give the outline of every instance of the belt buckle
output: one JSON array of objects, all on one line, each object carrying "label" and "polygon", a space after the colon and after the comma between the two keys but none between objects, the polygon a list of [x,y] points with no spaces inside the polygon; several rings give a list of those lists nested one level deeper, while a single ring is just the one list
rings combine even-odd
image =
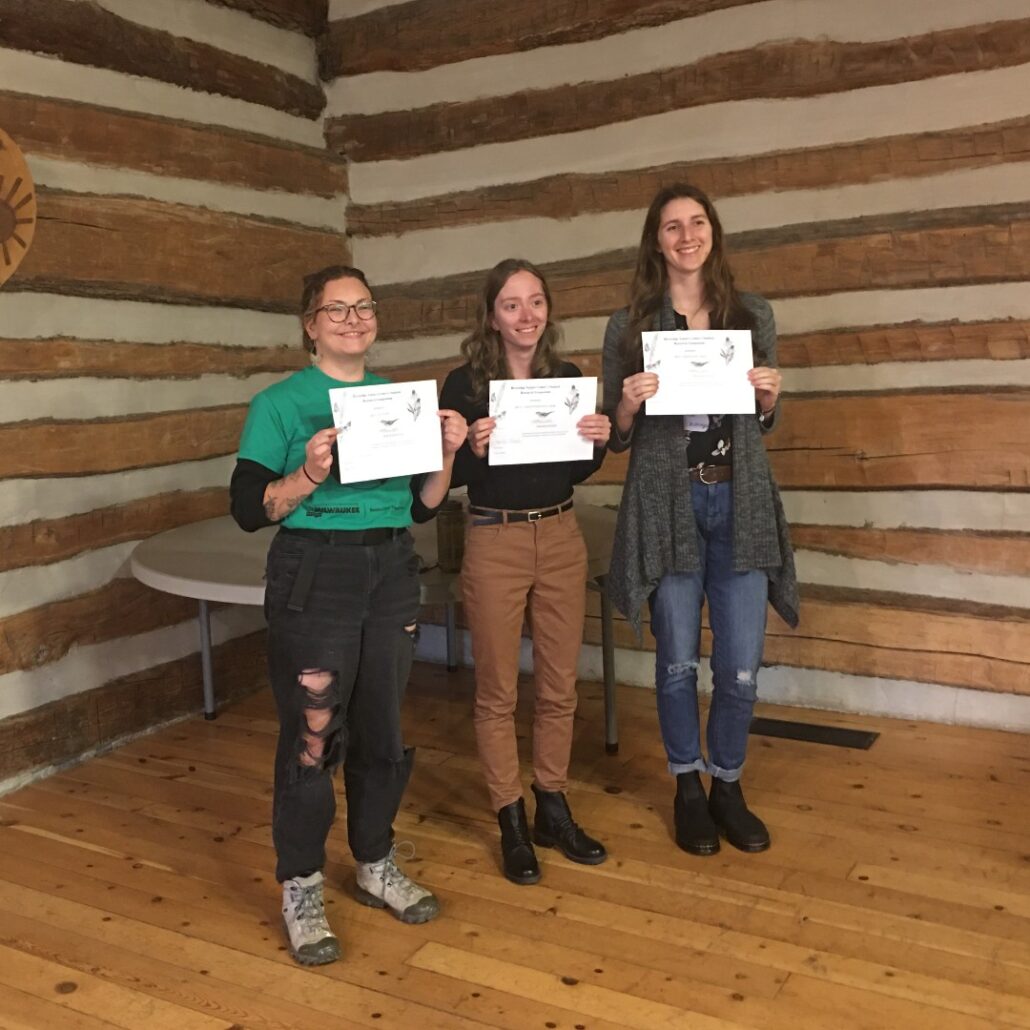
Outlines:
[{"label": "belt buckle", "polygon": [[534,522],[540,520],[543,516],[542,511],[538,510],[527,511],[527,522]]},{"label": "belt buckle", "polygon": [[706,465],[705,463],[701,463],[698,468],[699,480],[706,485],[716,485],[717,480],[708,481],[705,477],[706,470],[712,469],[714,473],[716,466],[712,465]]}]

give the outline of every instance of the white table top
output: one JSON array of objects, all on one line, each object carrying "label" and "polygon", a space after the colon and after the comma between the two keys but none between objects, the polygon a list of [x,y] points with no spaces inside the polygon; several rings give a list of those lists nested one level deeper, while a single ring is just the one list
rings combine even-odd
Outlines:
[{"label": "white table top", "polygon": [[[153,536],[139,543],[133,552],[130,564],[133,575],[145,585],[171,594],[209,601],[248,605],[263,605],[265,557],[277,527],[268,527],[253,533],[243,532],[228,515],[182,526]],[[411,527],[416,549],[427,569],[420,576],[422,604],[437,604],[461,599],[457,574],[442,573],[436,566],[437,550],[435,521]],[[583,504],[575,509],[587,543],[592,577],[603,575],[607,570],[616,513],[609,509]]]}]

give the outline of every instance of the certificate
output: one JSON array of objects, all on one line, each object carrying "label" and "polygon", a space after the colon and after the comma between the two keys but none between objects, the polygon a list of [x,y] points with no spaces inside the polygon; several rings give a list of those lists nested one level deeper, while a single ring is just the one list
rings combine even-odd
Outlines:
[{"label": "certificate", "polygon": [[370,481],[443,469],[442,448],[435,380],[330,389],[329,396],[335,425],[339,432],[337,438],[341,484]]},{"label": "certificate", "polygon": [[659,374],[658,392],[646,401],[646,415],[754,414],[755,409],[755,392],[746,374],[753,366],[751,334],[750,330],[683,330],[681,331],[642,332],[644,371]]},{"label": "certificate", "polygon": [[490,465],[501,465],[590,460],[594,452],[594,444],[580,435],[576,427],[582,417],[596,411],[597,377],[568,377],[491,381],[489,385],[489,415],[497,421],[489,441],[488,458]]}]

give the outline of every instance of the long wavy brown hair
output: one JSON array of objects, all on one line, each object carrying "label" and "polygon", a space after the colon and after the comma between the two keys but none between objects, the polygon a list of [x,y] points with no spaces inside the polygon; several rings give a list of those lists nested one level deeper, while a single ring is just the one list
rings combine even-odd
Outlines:
[{"label": "long wavy brown hair", "polygon": [[702,269],[705,303],[710,309],[711,328],[740,329],[754,329],[754,319],[740,299],[725,251],[723,229],[712,201],[701,189],[686,183],[677,183],[662,188],[654,197],[645,216],[630,293],[629,320],[621,344],[621,358],[625,376],[643,371],[641,332],[649,330],[662,305],[669,286],[668,274],[658,237],[663,209],[670,201],[686,198],[696,201],[704,210],[712,228],[712,250]]},{"label": "long wavy brown hair", "polygon": [[508,258],[500,262],[488,273],[478,302],[475,326],[461,344],[461,354],[469,364],[472,387],[471,400],[478,404],[486,402],[490,380],[513,378],[506,359],[500,333],[490,325],[495,303],[499,294],[512,275],[524,270],[539,279],[547,305],[547,323],[533,355],[531,370],[533,378],[548,378],[556,376],[561,368],[558,350],[560,331],[551,318],[553,307],[551,294],[545,277],[535,265],[524,259]]}]

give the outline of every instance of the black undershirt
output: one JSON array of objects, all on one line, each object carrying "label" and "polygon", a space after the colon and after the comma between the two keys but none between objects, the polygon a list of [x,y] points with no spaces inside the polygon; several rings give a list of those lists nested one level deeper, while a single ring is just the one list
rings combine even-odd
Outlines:
[{"label": "black undershirt", "polygon": [[[710,415],[707,430],[690,432],[687,452],[688,466],[694,467],[700,464],[709,465],[732,465],[732,418],[725,415]],[[686,317],[675,311],[675,324],[677,330],[685,330],[689,328]]]},{"label": "black undershirt", "polygon": [[[488,465],[488,456],[482,459],[475,457],[466,441],[456,455],[451,486],[467,485],[470,504],[480,507],[517,510],[546,508],[560,504],[571,496],[574,485],[584,480],[602,465],[605,449],[595,447],[594,459],[576,462],[555,462],[494,466]],[[469,424],[488,415],[487,399],[477,402],[472,399],[472,384],[468,364],[449,372],[440,396],[440,407],[459,411]],[[558,377],[578,377],[582,373],[571,362],[561,362]]]}]

